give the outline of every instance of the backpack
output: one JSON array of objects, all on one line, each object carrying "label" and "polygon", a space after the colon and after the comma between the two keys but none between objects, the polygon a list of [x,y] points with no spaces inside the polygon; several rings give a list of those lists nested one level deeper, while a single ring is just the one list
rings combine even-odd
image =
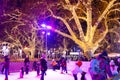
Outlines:
[{"label": "backpack", "polygon": [[98,74],[102,71],[101,70],[99,66],[99,62],[100,64],[99,60],[95,59],[93,59],[92,61],[91,59],[90,66],[89,70],[91,74]]}]

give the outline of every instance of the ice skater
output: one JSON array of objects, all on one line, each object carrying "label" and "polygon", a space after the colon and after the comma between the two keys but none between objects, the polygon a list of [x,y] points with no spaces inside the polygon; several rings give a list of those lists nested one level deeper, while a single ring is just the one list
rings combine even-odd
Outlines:
[{"label": "ice skater", "polygon": [[113,75],[110,69],[109,60],[108,54],[106,50],[104,50],[104,51],[97,56],[97,57],[92,59],[90,63],[90,67],[89,70],[92,80],[107,80],[109,78],[111,80],[113,77]]},{"label": "ice skater", "polygon": [[29,57],[27,55],[26,58],[24,60],[25,71],[27,75],[29,72],[29,62],[30,64]]},{"label": "ice skater", "polygon": [[37,65],[37,61],[36,59],[33,63],[32,67],[33,68],[31,69],[36,71]]},{"label": "ice skater", "polygon": [[5,70],[5,80],[8,80],[9,68],[10,61],[8,55],[6,55],[5,58],[4,68]]},{"label": "ice skater", "polygon": [[62,75],[64,71],[65,72],[67,73],[67,62],[66,58],[62,58],[61,62],[61,66],[62,70],[61,68],[61,73]]},{"label": "ice skater", "polygon": [[41,75],[40,74],[40,69],[39,65],[40,67],[40,62],[37,62],[36,64],[36,68],[37,76]]},{"label": "ice skater", "polygon": [[53,70],[54,72],[56,69],[57,63],[54,58],[51,63]]},{"label": "ice skater", "polygon": [[44,80],[44,75],[46,74],[47,68],[47,61],[45,59],[45,53],[40,60],[40,64],[41,74],[40,80]]},{"label": "ice skater", "polygon": [[77,75],[78,73],[82,73],[80,74],[82,75],[80,80],[86,80],[85,76],[86,72],[85,72],[80,68],[82,64],[82,62],[80,61],[78,61],[75,66],[75,67],[72,72],[74,79],[74,80],[78,80]]},{"label": "ice skater", "polygon": [[113,76],[117,76],[118,74],[118,70],[117,72],[118,67],[115,63],[114,60],[111,60],[110,63],[110,69],[113,75]]}]

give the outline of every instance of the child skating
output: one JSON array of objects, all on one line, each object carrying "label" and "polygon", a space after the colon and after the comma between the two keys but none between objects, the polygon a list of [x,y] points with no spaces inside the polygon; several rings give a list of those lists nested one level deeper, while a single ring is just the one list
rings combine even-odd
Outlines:
[{"label": "child skating", "polygon": [[78,73],[82,73],[80,74],[82,75],[80,80],[86,80],[85,76],[86,72],[82,71],[83,70],[79,67],[81,67],[82,63],[83,62],[79,61],[75,64],[75,67],[72,72],[74,79],[74,80],[78,80],[77,75]]}]

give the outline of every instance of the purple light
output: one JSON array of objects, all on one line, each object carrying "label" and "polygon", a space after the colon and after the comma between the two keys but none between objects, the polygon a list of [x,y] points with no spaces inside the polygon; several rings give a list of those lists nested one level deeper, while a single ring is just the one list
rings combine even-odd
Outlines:
[{"label": "purple light", "polygon": [[47,35],[50,35],[50,32],[48,32]]},{"label": "purple light", "polygon": [[48,25],[44,24],[41,24],[41,26],[45,29],[52,29],[52,27]]},{"label": "purple light", "polygon": [[46,26],[45,24],[41,24],[41,25],[44,29]]}]

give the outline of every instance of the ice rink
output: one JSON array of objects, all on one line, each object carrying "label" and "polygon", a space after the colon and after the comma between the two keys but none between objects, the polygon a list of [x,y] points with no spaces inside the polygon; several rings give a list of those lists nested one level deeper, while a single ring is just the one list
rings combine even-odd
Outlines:
[{"label": "ice rink", "polygon": [[[68,73],[61,74],[61,71],[59,70],[53,71],[52,69],[48,69],[46,73],[48,74],[46,76],[45,74],[45,79],[43,80],[74,80],[74,79],[71,72],[74,67],[75,63],[74,65],[75,62],[70,62],[67,64],[68,68]],[[7,80],[40,80],[40,76],[37,76],[37,73],[35,71],[31,71],[31,72],[28,73],[30,74],[26,74],[23,76],[25,77],[20,79],[19,77],[20,73],[19,72],[11,73],[10,72],[9,79]],[[87,72],[86,77],[87,80],[91,80],[91,78],[88,71],[89,63],[85,63],[87,62],[83,63],[83,66],[82,64],[81,69]],[[4,80],[5,77],[4,74],[0,74],[0,80]],[[78,80],[80,80],[81,74],[78,74]]]},{"label": "ice rink", "polygon": [[[61,75],[60,70],[58,70],[54,71],[50,69],[46,72],[48,73],[45,75],[45,80],[74,80],[74,79],[70,71],[66,74],[67,73],[62,74]],[[22,78],[20,79],[19,76],[19,72],[14,73],[10,73],[9,78],[9,80],[35,80],[40,80],[40,76],[37,76],[37,73],[34,71],[30,71],[32,72],[28,72],[30,73],[26,75],[25,73],[24,78]],[[5,78],[4,74],[0,74],[0,80],[4,80],[4,76]],[[86,74],[86,76],[87,80],[91,80],[89,74]],[[82,77],[81,76],[81,74],[78,74],[78,78]],[[78,80],[80,80],[79,78]]]}]

